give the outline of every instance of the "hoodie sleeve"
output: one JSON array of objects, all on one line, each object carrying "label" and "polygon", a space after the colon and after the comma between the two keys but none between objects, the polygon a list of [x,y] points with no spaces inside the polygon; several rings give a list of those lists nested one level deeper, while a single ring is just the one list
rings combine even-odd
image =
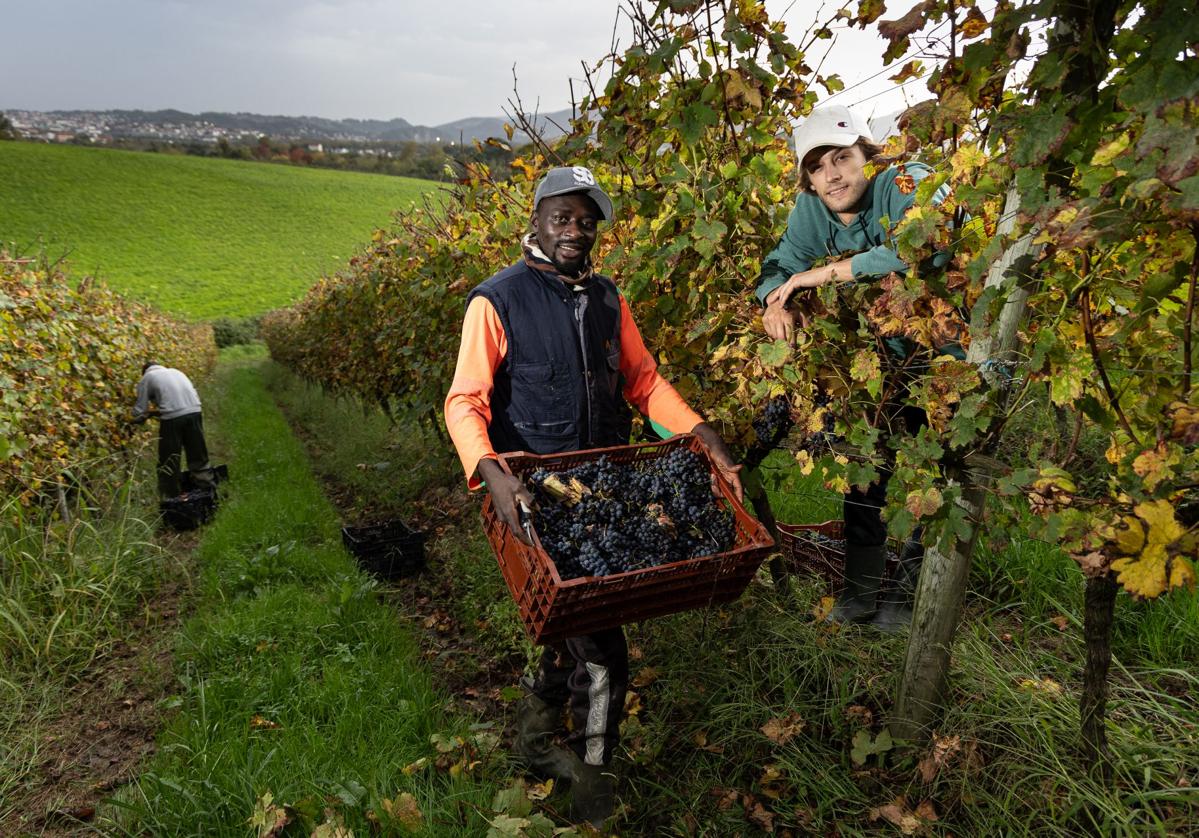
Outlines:
[{"label": "hoodie sleeve", "polygon": [[806,195],[801,193],[789,215],[786,228],[779,242],[763,261],[761,271],[758,278],[755,294],[760,303],[765,306],[766,297],[776,288],[783,284],[791,275],[810,269],[818,255],[805,245],[803,233],[806,222],[800,207]]},{"label": "hoodie sleeve", "polygon": [[136,400],[132,415],[135,421],[143,419],[148,414],[150,396],[149,391],[149,378],[144,373],[136,387]]}]

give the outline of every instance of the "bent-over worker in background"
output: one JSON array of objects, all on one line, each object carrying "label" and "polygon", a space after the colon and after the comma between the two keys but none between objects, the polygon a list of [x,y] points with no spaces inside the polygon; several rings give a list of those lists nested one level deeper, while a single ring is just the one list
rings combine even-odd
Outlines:
[{"label": "bent-over worker in background", "polygon": [[151,362],[143,365],[143,374],[137,385],[137,396],[131,419],[133,423],[142,423],[152,416],[159,418],[158,473],[158,490],[162,498],[176,497],[181,491],[181,452],[186,451],[188,467],[194,480],[200,485],[211,485],[213,481],[203,429],[201,401],[192,383],[182,371]]}]

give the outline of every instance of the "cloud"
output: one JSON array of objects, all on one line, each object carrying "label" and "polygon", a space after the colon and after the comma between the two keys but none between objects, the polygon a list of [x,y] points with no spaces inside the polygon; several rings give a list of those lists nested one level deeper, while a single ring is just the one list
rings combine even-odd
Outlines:
[{"label": "cloud", "polygon": [[[499,115],[513,94],[513,66],[526,107],[550,111],[570,106],[570,78],[581,95],[582,62],[592,65],[609,51],[618,4],[600,2],[565,5],[538,0],[161,0],[45,0],[11,4],[5,13],[5,31],[13,34],[0,52],[0,77],[18,81],[0,90],[0,108],[50,109],[167,108],[386,119],[400,117],[419,124],[434,125],[469,116]],[[824,69],[842,64],[846,83],[879,67],[881,50],[855,47],[836,48]],[[782,13],[798,35],[813,21],[815,0],[775,1],[770,10]],[[629,27],[625,19],[616,33],[627,46]]]}]

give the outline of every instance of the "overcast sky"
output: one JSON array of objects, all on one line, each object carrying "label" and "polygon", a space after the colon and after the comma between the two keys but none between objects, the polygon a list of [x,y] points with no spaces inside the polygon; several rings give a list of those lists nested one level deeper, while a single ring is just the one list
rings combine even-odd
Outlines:
[{"label": "overcast sky", "polygon": [[[513,64],[526,107],[550,111],[570,106],[569,77],[581,78],[580,59],[593,64],[610,47],[617,2],[563,3],[540,0],[103,0],[8,0],[2,14],[4,36],[0,54],[0,109],[177,109],[185,111],[246,111],[269,114],[388,119],[398,116],[416,124],[435,125],[464,117],[500,115],[511,95]],[[881,71],[883,44],[871,33],[841,28],[823,71],[837,71],[848,85],[862,83],[837,98],[846,105],[860,103],[868,115],[890,113],[927,96],[922,80],[897,90]],[[821,8],[825,18],[838,8],[836,2],[767,0],[771,14],[785,19],[793,40],[799,40]],[[893,12],[901,15],[909,5],[900,3]],[[814,65],[823,49],[808,55]]]}]

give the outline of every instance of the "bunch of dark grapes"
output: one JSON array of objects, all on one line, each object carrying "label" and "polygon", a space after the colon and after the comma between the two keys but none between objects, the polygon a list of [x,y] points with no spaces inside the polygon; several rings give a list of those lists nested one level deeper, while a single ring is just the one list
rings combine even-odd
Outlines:
[{"label": "bunch of dark grapes", "polygon": [[778,446],[790,431],[794,423],[789,399],[783,395],[778,395],[768,401],[751,424],[757,438],[747,451],[744,460],[748,468],[754,468],[764,459],[767,454]]},{"label": "bunch of dark grapes", "polygon": [[616,464],[604,457],[552,475],[568,485],[574,479],[586,489],[576,501],[572,496],[568,502],[556,497],[545,485],[552,473],[537,469],[527,480],[539,503],[534,523],[540,540],[563,579],[619,573],[727,551],[733,545],[735,533],[733,513],[713,497],[707,463],[693,451],[679,448],[660,458],[627,465]]}]

